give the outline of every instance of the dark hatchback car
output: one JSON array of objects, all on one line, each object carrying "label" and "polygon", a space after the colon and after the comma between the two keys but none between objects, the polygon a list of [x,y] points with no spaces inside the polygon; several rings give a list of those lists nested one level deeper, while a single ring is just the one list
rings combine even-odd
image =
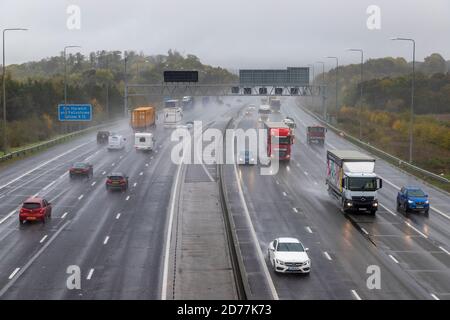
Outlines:
[{"label": "dark hatchback car", "polygon": [[128,189],[128,176],[122,173],[116,172],[115,173],[111,173],[107,178],[105,185],[107,190],[119,190],[124,191]]},{"label": "dark hatchback car", "polygon": [[25,221],[40,221],[45,223],[47,219],[51,217],[52,209],[51,202],[50,204],[47,200],[40,197],[30,197],[23,203],[21,208],[19,212],[19,221],[21,224]]},{"label": "dark hatchback car", "polygon": [[83,176],[89,178],[93,176],[93,165],[89,163],[85,162],[78,162],[73,164],[69,171],[70,178],[73,178],[77,176]]},{"label": "dark hatchback car", "polygon": [[402,187],[397,196],[397,209],[399,212],[401,208],[405,213],[423,211],[427,215],[429,214],[429,210],[430,206],[427,193],[426,195],[423,190],[418,187]]},{"label": "dark hatchback car", "polygon": [[110,137],[110,132],[108,131],[99,131],[97,134],[97,143],[100,144],[104,144],[108,143],[109,135]]}]

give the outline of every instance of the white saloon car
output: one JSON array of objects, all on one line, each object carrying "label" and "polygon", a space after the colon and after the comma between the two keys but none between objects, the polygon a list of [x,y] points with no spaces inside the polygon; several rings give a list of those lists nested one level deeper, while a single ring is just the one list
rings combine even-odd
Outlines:
[{"label": "white saloon car", "polygon": [[286,273],[292,273],[290,272],[310,274],[311,262],[307,253],[309,248],[305,248],[299,240],[295,238],[278,238],[269,243],[268,255],[269,260],[275,272]]}]

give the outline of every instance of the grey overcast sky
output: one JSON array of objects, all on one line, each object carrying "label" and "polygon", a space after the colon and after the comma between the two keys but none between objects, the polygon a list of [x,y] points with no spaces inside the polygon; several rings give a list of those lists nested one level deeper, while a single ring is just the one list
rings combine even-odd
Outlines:
[{"label": "grey overcast sky", "polygon": [[[65,45],[81,45],[83,54],[99,50],[125,50],[130,49],[147,54],[165,53],[172,48],[184,53],[194,53],[204,62],[234,69],[245,68],[273,68],[305,65],[319,60],[328,55],[338,55],[344,64],[359,62],[358,53],[345,52],[346,47],[364,48],[366,58],[390,56],[411,58],[411,47],[409,43],[389,41],[392,36],[414,37],[417,44],[417,59],[421,60],[433,52],[441,53],[445,59],[450,59],[450,0],[442,0],[228,0],[30,0],[0,0],[0,28],[23,27],[30,28],[28,32],[7,33],[7,64],[31,61],[59,54]],[[71,31],[65,26],[69,16],[66,12],[69,5],[78,5],[81,11],[81,29]],[[370,5],[377,5],[381,11],[381,29],[369,30],[365,24],[370,15],[365,12]],[[328,67],[332,65],[332,61],[326,59]]]}]

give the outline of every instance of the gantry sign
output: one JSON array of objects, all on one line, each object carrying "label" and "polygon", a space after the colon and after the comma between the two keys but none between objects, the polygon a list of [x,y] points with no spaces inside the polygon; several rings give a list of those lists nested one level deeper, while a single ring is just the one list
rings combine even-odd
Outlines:
[{"label": "gantry sign", "polygon": [[288,67],[287,69],[239,70],[239,83],[221,84],[204,84],[198,83],[198,73],[195,71],[166,71],[164,74],[164,82],[160,84],[127,84],[126,89],[126,96],[168,96],[172,97],[191,96],[323,96],[325,93],[325,87],[321,85],[310,85],[309,80],[309,68],[299,67]]}]

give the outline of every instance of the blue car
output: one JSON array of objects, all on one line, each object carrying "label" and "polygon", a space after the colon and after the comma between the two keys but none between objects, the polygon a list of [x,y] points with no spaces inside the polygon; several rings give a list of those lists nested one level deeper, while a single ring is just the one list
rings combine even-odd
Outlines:
[{"label": "blue car", "polygon": [[428,196],[423,190],[418,187],[402,187],[397,196],[397,210],[399,211],[402,209],[405,213],[414,212],[425,212],[426,215],[428,215],[430,206],[429,203]]}]

